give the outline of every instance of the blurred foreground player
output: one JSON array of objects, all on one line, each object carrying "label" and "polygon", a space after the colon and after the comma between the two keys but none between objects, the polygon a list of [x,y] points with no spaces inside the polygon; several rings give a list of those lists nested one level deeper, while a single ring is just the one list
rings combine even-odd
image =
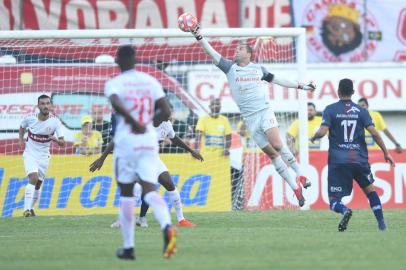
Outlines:
[{"label": "blurred foreground player", "polygon": [[135,259],[134,252],[134,231],[135,227],[134,210],[134,198],[133,191],[136,180],[142,187],[145,195],[144,199],[153,209],[154,215],[163,231],[164,241],[164,257],[168,258],[173,255],[176,249],[176,229],[171,224],[170,216],[167,205],[163,199],[155,190],[157,167],[159,161],[157,135],[152,123],[154,118],[161,122],[170,118],[170,109],[161,86],[157,80],[147,74],[135,71],[135,50],[130,46],[122,46],[117,50],[116,61],[122,73],[107,81],[105,85],[105,94],[109,99],[117,117],[117,126],[114,138],[114,167],[115,177],[120,188],[120,205],[119,216],[123,240],[123,248],[118,249],[116,254],[119,259]]},{"label": "blurred foreground player", "polygon": [[340,100],[326,107],[323,113],[323,117],[321,125],[319,129],[311,139],[313,141],[323,137],[329,132],[328,176],[328,191],[331,211],[332,210],[343,215],[337,229],[341,232],[346,230],[350,219],[352,215],[352,210],[346,207],[340,199],[351,194],[352,190],[353,178],[357,182],[364,192],[368,199],[375,216],[378,223],[378,228],[383,231],[386,229],[381,203],[373,185],[374,179],[368,161],[368,152],[365,137],[364,128],[369,131],[383,152],[385,161],[389,162],[393,167],[395,165],[394,161],[388,152],[384,143],[377,130],[375,129],[374,124],[367,110],[352,102],[351,97],[354,93],[353,86],[353,82],[349,79],[342,79],[339,83],[338,94]]}]

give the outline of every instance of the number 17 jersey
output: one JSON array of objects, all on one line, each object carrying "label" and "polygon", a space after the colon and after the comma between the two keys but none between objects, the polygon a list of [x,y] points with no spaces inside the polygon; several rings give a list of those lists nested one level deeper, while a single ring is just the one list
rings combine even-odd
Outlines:
[{"label": "number 17 jersey", "polygon": [[338,164],[351,163],[364,164],[368,163],[368,152],[365,140],[365,134],[364,129],[374,124],[367,110],[362,108],[350,100],[341,100],[328,106],[327,106],[324,111],[321,125],[328,126],[329,128],[329,156],[328,160],[329,164]]}]

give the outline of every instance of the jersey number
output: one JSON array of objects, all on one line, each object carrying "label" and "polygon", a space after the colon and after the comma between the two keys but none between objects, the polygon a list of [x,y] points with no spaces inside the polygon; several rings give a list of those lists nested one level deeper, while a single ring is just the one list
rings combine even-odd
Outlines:
[{"label": "jersey number", "polygon": [[134,111],[138,111],[138,121],[143,124],[147,122],[149,122],[152,117],[153,109],[152,98],[148,96],[144,96],[140,98],[129,96],[128,96],[124,99],[132,103],[131,107],[132,106],[129,110],[130,112]]},{"label": "jersey number", "polygon": [[344,142],[352,142],[353,140],[354,135],[356,126],[357,125],[357,121],[355,120],[342,120],[340,125],[344,127]]}]

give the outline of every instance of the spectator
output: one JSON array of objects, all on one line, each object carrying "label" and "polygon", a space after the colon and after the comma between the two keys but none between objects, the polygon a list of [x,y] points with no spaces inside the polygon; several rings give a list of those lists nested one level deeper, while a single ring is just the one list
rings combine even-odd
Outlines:
[{"label": "spectator", "polygon": [[[210,114],[199,119],[196,126],[196,135],[195,148],[197,152],[202,152],[204,158],[204,153],[215,153],[216,156],[221,157],[227,157],[229,160],[232,135],[231,126],[227,117],[220,115],[221,105],[220,99],[212,99],[210,102]],[[236,187],[242,177],[242,173],[234,168],[230,166],[232,191],[231,196],[233,209],[237,209],[237,202],[235,201],[237,197]]]},{"label": "spectator", "polygon": [[[288,147],[290,148],[291,152],[298,156],[299,148],[299,120],[297,119],[292,122],[286,135]],[[321,125],[322,118],[317,115],[315,104],[311,102],[307,103],[308,115],[308,138],[312,137]],[[309,151],[316,150],[320,150],[321,141],[318,139],[313,142],[309,141]]]},{"label": "spectator", "polygon": [[74,145],[76,148],[76,154],[88,155],[97,154],[101,153],[102,144],[103,142],[102,135],[99,131],[93,130],[93,118],[89,115],[84,115],[81,119],[81,123],[82,129],[74,135],[75,140]]},{"label": "spectator", "polygon": [[102,151],[104,151],[107,145],[110,141],[111,139],[109,129],[110,131],[110,122],[104,120],[103,115],[103,108],[100,106],[93,106],[92,109],[92,113],[93,123],[94,129],[100,132],[102,136],[103,143],[102,144]]},{"label": "spectator", "polygon": [[[199,119],[196,128],[196,134],[195,149],[199,152],[213,152],[221,156],[229,156],[229,152],[231,144],[231,135],[232,131],[231,126],[227,117],[220,115],[221,105],[220,99],[212,99],[210,102],[210,115],[205,116]],[[204,141],[202,143],[202,136]]]},{"label": "spectator", "polygon": [[[383,131],[383,132],[394,144],[396,148],[395,149],[397,153],[402,153],[403,150],[401,146],[396,140],[392,134],[388,129],[382,116],[379,112],[373,111],[369,111],[369,113],[372,119],[376,129],[379,131]],[[365,140],[367,144],[368,149],[373,150],[378,150],[380,149],[376,142],[374,140],[372,136],[369,132],[365,132]],[[365,98],[360,98],[358,101],[358,105],[367,110],[368,110],[369,106],[368,100]]]}]

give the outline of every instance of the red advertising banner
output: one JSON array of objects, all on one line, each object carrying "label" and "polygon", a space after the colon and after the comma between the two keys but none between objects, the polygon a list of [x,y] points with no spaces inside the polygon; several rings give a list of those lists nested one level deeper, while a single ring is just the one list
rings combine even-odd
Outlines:
[{"label": "red advertising banner", "polygon": [[[206,27],[239,27],[239,2],[232,0],[217,1],[199,0],[168,1],[162,0],[149,1],[141,0],[98,0],[61,0],[57,1],[43,0],[26,0],[22,1],[0,0],[0,14],[2,18],[0,22],[0,30],[4,30],[31,29],[35,30],[54,29],[109,29],[132,28],[142,29],[155,28],[177,28],[177,17],[184,12],[189,12],[196,15],[199,20]],[[24,15],[20,18],[20,14]]]},{"label": "red advertising banner", "polygon": [[[270,161],[263,153],[247,153],[244,158],[245,194],[245,207],[248,209],[259,209],[263,210],[277,208],[286,208],[297,207],[297,201],[288,185],[284,182],[275,170]],[[383,160],[383,154],[379,151],[369,151],[369,159],[373,175],[375,180],[374,184],[379,195],[384,208],[406,208],[406,153],[398,154],[393,151],[392,154],[396,162],[396,167],[393,168]],[[307,201],[308,206],[312,209],[329,209],[327,178],[328,169],[327,160],[328,153],[325,151],[310,153],[310,166],[305,168],[306,174],[312,181],[312,185],[308,190],[304,190],[304,195]],[[353,192],[350,196],[344,198],[342,201],[352,208],[369,208],[369,202],[355,181]]]}]

